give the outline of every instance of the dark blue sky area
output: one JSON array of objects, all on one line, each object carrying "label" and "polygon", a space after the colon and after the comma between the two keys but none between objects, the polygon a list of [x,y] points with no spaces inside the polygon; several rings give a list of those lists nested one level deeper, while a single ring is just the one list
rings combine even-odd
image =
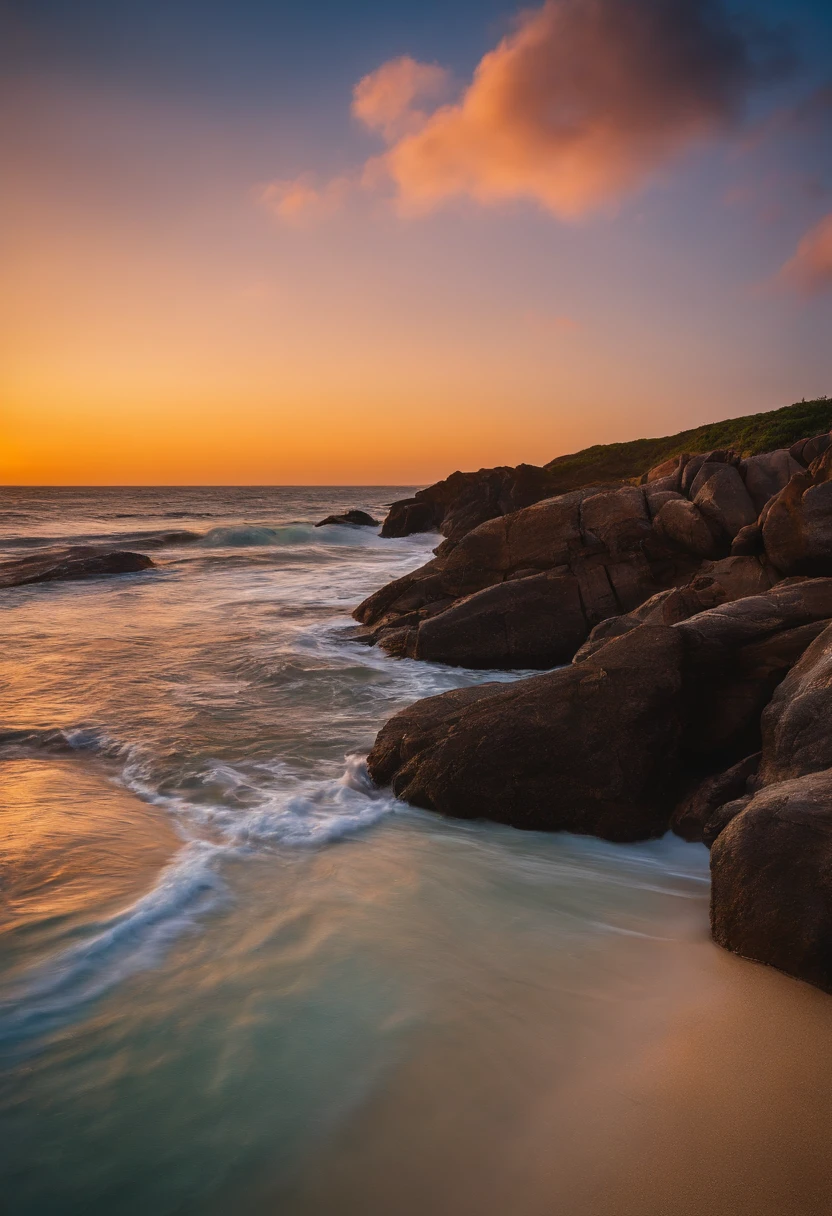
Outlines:
[{"label": "dark blue sky area", "polygon": [[[5,50],[0,52],[6,70],[36,70],[79,76],[133,90],[199,95],[204,101],[243,105],[290,99],[296,104],[315,108],[328,98],[344,94],[356,78],[391,56],[406,53],[428,61],[438,60],[465,75],[506,29],[520,6],[500,0],[425,0],[408,4],[365,0],[361,4],[332,0],[301,4],[262,0],[193,0],[114,3],[110,0],[8,0],[0,9]],[[749,20],[776,28],[778,42],[792,41],[800,77],[819,77],[827,72],[832,45],[832,4],[827,0],[757,0],[752,5],[732,6]]]}]

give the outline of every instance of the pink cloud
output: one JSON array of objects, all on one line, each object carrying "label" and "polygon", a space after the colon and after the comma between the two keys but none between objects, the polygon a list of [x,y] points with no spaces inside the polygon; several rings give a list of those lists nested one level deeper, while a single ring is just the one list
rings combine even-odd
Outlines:
[{"label": "pink cloud", "polygon": [[829,213],[802,237],[793,256],[783,267],[779,276],[780,280],[803,294],[813,294],[832,289],[832,213]]},{"label": "pink cloud", "polygon": [[487,205],[515,199],[533,200],[558,216],[573,217],[635,189],[664,163],[696,141],[726,128],[737,117],[754,72],[746,45],[715,0],[547,0],[543,7],[523,14],[512,33],[480,61],[469,87],[455,104],[441,106],[419,127],[394,141],[384,161],[405,211],[426,211],[455,196],[467,196]]},{"label": "pink cloud", "polygon": [[276,180],[265,185],[258,192],[259,201],[276,217],[287,223],[300,226],[306,225],[328,217],[340,209],[355,186],[353,179],[347,176],[340,176],[318,185],[313,174],[304,174],[294,179]]},{"label": "pink cloud", "polygon": [[723,132],[739,118],[747,91],[760,75],[750,47],[719,0],[546,0],[541,7],[521,13],[511,33],[480,60],[471,81],[455,102],[446,101],[451,79],[446,69],[405,56],[387,62],[357,83],[351,112],[369,129],[381,135],[388,147],[352,177],[317,187],[308,176],[267,186],[267,202],[279,217],[290,222],[332,214],[354,186],[373,192],[393,190],[399,212],[412,215],[429,211],[458,196],[489,205],[515,200],[533,201],[556,216],[570,218],[615,201],[634,190],[696,142]]},{"label": "pink cloud", "polygon": [[420,63],[407,55],[387,62],[358,82],[353,93],[352,113],[370,129],[380,131],[389,142],[424,126],[429,114],[414,104],[421,101],[437,103],[447,96],[450,88],[450,75],[447,70],[437,65]]}]

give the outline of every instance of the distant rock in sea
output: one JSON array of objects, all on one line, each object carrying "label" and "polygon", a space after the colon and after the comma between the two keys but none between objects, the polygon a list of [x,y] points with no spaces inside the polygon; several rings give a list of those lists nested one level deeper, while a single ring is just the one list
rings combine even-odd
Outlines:
[{"label": "distant rock in sea", "polygon": [[96,548],[85,546],[78,546],[59,550],[51,550],[47,553],[29,556],[0,564],[0,588],[11,587],[49,581],[72,581],[139,572],[155,566],[153,561],[145,555],[135,552],[116,550],[104,552]]},{"label": "distant rock in sea", "polygon": [[377,520],[365,511],[357,509],[351,509],[341,514],[330,515],[317,523],[314,527],[321,527],[329,525],[349,525],[367,527],[379,527],[381,521]]}]

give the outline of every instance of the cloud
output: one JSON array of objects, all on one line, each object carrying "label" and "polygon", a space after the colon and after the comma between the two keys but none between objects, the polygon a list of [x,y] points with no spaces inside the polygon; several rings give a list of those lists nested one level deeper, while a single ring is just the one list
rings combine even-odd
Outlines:
[{"label": "cloud", "polygon": [[832,288],[832,213],[829,213],[803,236],[798,245],[795,254],[782,268],[779,277],[782,282],[804,294],[812,295]]},{"label": "cloud", "polygon": [[392,190],[400,213],[419,215],[459,196],[489,205],[515,200],[533,201],[557,216],[570,218],[615,201],[639,187],[669,161],[696,142],[725,132],[740,118],[750,87],[783,65],[782,41],[775,47],[766,33],[751,34],[727,13],[726,0],[545,0],[543,6],[520,13],[510,34],[480,60],[471,81],[454,102],[447,101],[452,79],[446,69],[405,56],[386,62],[355,85],[351,113],[388,146],[353,175],[319,186],[308,176],[267,186],[263,199],[281,219],[296,223],[332,214],[354,188],[375,193]]},{"label": "cloud", "polygon": [[274,180],[259,189],[258,194],[259,201],[275,216],[288,224],[302,226],[317,222],[333,214],[341,208],[356,184],[352,178],[346,175],[337,177],[318,185],[313,174],[303,174],[293,179]]},{"label": "cloud", "polygon": [[560,217],[576,216],[636,188],[660,166],[695,141],[726,129],[739,117],[747,91],[760,74],[748,39],[733,23],[718,0],[547,0],[543,7],[523,14],[512,33],[480,61],[470,85],[456,104],[442,105],[418,128],[394,140],[384,161],[405,211],[428,210],[455,196],[468,196],[486,204],[518,199],[533,200]]},{"label": "cloud", "polygon": [[352,113],[370,129],[380,131],[386,140],[391,142],[424,126],[429,114],[415,107],[416,101],[430,101],[437,103],[448,95],[451,81],[450,72],[437,65],[420,63],[407,55],[387,62],[359,81],[353,92]]}]

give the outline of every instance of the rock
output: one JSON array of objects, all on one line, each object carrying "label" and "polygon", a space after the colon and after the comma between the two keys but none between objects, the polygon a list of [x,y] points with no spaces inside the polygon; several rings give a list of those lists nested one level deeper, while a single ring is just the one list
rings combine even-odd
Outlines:
[{"label": "rock", "polygon": [[438,530],[438,513],[433,502],[414,498],[402,500],[393,503],[382,525],[381,536],[391,538],[403,537],[412,534]]},{"label": "rock", "polygon": [[575,655],[574,662],[580,662],[591,655],[609,638],[620,635],[643,623],[675,625],[705,611],[736,599],[767,591],[771,582],[771,574],[757,558],[727,558],[717,562],[703,563],[700,573],[681,586],[665,589],[646,600],[629,614],[605,620],[593,628],[587,640]]},{"label": "rock", "polygon": [[750,457],[743,461],[740,467],[746,487],[754,505],[755,511],[759,513],[768,500],[786,486],[793,475],[802,472],[803,468],[787,449],[780,449],[775,451]]},{"label": "rock", "polygon": [[418,659],[479,668],[548,668],[568,662],[586,637],[588,630],[577,579],[573,575],[544,573],[499,584],[460,600],[444,611],[423,621],[415,631],[410,656]]},{"label": "rock", "polygon": [[784,575],[832,575],[832,448],[828,448],[804,473],[796,474],[768,505],[762,525],[764,545],[769,559]]},{"label": "rock", "polygon": [[670,821],[672,831],[689,842],[702,842],[704,829],[724,805],[745,795],[748,780],[756,773],[759,766],[761,753],[757,752],[743,759],[725,771],[708,777],[698,783],[676,807]]},{"label": "rock", "polygon": [[645,486],[645,495],[651,519],[657,515],[665,503],[672,500],[685,501],[682,495],[676,491],[668,489],[657,490],[652,486]]},{"label": "rock", "polygon": [[739,463],[739,457],[732,449],[720,449],[704,454],[691,455],[685,463],[681,471],[680,484],[679,488],[683,494],[690,495],[692,486],[702,466],[706,464],[712,464],[735,465]]},{"label": "rock", "polygon": [[346,524],[355,526],[370,527],[378,527],[380,522],[363,510],[352,509],[341,514],[328,516],[315,525],[317,527]]},{"label": "rock", "polygon": [[522,464],[514,468],[506,466],[466,473],[457,471],[444,480],[417,492],[413,497],[393,503],[382,527],[382,537],[396,537],[424,531],[438,530],[449,539],[458,540],[485,521],[522,509],[556,492],[555,478],[548,470],[537,466]]},{"label": "rock", "polygon": [[684,499],[667,501],[661,508],[654,520],[654,529],[658,535],[687,552],[701,558],[714,556],[717,551],[717,545],[712,531],[702,514],[694,504]]},{"label": "rock", "polygon": [[761,767],[761,778],[765,785],[832,767],[832,634],[832,627],[828,627],[813,640],[776,691],[762,717],[763,761]]},{"label": "rock", "polygon": [[145,555],[127,551],[105,551],[85,546],[75,546],[63,550],[30,556],[0,564],[0,587],[11,587],[47,581],[74,581],[110,575],[117,575],[138,572],[155,566],[153,561]]},{"label": "rock", "polygon": [[703,563],[694,581],[710,578],[725,591],[724,603],[750,596],[765,593],[779,578],[778,574],[755,556],[733,555],[718,561]]},{"label": "rock", "polygon": [[[728,824],[750,804],[755,794],[751,793],[725,803],[712,812],[702,828],[702,843],[711,850],[715,841]],[[754,785],[755,778],[753,774],[748,778],[747,786]]]},{"label": "rock", "polygon": [[[700,653],[702,679],[690,687],[689,703],[690,715],[684,744],[689,753],[704,756],[719,754],[729,757],[756,751],[762,747],[760,717],[777,687],[804,652],[827,627],[828,621],[820,620],[789,629],[779,630],[759,639],[736,647],[728,639],[719,650],[711,647]],[[695,617],[680,628],[697,627]]]},{"label": "rock", "polygon": [[714,940],[723,947],[746,958],[765,963],[832,993],[832,771],[826,770],[772,785],[761,791],[735,815],[714,841],[711,853],[711,927]]},{"label": "rock", "polygon": [[731,556],[759,556],[765,552],[762,529],[758,521],[740,529],[733,541],[731,547]]},{"label": "rock", "polygon": [[646,626],[608,643],[602,654],[583,663],[509,685],[491,685],[468,691],[463,701],[456,692],[421,701],[394,717],[381,731],[367,761],[370,775],[378,785],[392,785],[396,795],[415,805],[461,818],[485,818],[529,829],[576,831],[619,841],[645,839],[667,829],[681,735],[683,639],[676,629]]},{"label": "rock", "polygon": [[584,497],[580,505],[580,526],[584,544],[589,546],[598,541],[614,558],[635,548],[650,533],[651,527],[644,491],[636,487],[624,487],[615,490],[592,494]]},{"label": "rock", "polygon": [[789,450],[790,456],[805,467],[807,467],[830,446],[832,438],[829,433],[823,433],[808,439],[798,440]]},{"label": "rock", "polygon": [[649,470],[645,477],[645,481],[649,483],[670,478],[674,478],[679,479],[681,474],[680,463],[680,456],[672,457]]},{"label": "rock", "polygon": [[779,584],[764,594],[747,597],[704,612],[675,627],[695,636],[703,646],[720,649],[733,648],[760,641],[773,634],[832,618],[832,579],[808,579],[794,584]]},{"label": "rock", "polygon": [[731,542],[741,529],[755,522],[758,514],[739,473],[736,468],[728,464],[718,465],[704,464],[691,489],[695,491],[693,498],[694,503],[706,520]]}]

